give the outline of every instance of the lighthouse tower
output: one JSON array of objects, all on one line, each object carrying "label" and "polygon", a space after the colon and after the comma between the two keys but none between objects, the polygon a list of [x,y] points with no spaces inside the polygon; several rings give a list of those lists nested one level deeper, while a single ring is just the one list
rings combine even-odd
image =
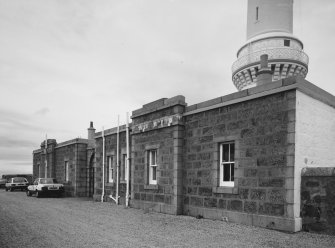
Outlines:
[{"label": "lighthouse tower", "polygon": [[260,57],[266,54],[268,70],[271,75],[272,81],[274,81],[292,76],[298,76],[306,77],[308,70],[308,57],[303,50],[303,44],[298,38],[293,35],[293,0],[248,0],[247,27],[247,42],[237,51],[237,58],[232,67],[232,80],[238,90],[246,89],[260,84],[259,76],[261,69]]}]

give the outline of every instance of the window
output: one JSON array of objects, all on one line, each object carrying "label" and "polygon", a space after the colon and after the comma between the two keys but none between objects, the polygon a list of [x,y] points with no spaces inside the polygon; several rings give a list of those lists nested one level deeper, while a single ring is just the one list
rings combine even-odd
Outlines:
[{"label": "window", "polygon": [[15,177],[14,179],[13,177],[13,183],[16,183],[27,182],[26,178],[19,177]]},{"label": "window", "polygon": [[156,185],[157,183],[157,150],[149,150],[148,153],[148,169],[149,173],[148,174],[149,180],[148,180],[150,185],[151,184]]},{"label": "window", "polygon": [[43,178],[45,179],[40,179],[40,184],[51,184],[58,183],[56,179],[52,178]]},{"label": "window", "polygon": [[256,7],[256,21],[260,20],[259,19],[259,7]]},{"label": "window", "polygon": [[41,177],[41,166],[42,165],[38,164],[38,177]]},{"label": "window", "polygon": [[220,175],[219,177],[220,181],[220,186],[234,187],[234,175],[235,155],[235,146],[234,142],[228,142],[224,143],[220,143]]},{"label": "window", "polygon": [[114,181],[114,174],[113,161],[113,159],[114,161],[113,156],[107,156],[107,179],[108,183],[113,183]]},{"label": "window", "polygon": [[65,167],[64,165],[65,171],[64,170],[65,177],[65,181],[68,182],[69,180],[69,162],[67,161],[65,161]]},{"label": "window", "polygon": [[285,46],[289,47],[290,45],[290,40],[286,40],[285,38],[284,42],[284,46]]}]

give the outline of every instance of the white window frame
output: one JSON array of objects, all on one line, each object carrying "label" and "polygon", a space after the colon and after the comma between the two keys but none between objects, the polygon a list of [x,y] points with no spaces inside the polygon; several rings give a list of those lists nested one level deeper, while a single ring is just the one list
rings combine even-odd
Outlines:
[{"label": "white window frame", "polygon": [[64,163],[65,173],[65,181],[68,182],[69,182],[69,161],[65,161]]},{"label": "white window frame", "polygon": [[[219,186],[222,187],[234,187],[234,175],[232,179],[232,170],[234,170],[235,166],[235,160],[232,160],[230,155],[231,153],[230,149],[231,149],[232,146],[230,145],[234,145],[234,153],[235,153],[235,142],[225,142],[220,144],[220,150],[219,148],[220,156],[220,169],[219,174],[220,172],[219,183],[220,181]],[[229,181],[224,181],[224,167],[228,165],[229,166],[230,164],[230,170]],[[223,146],[225,145],[229,145],[228,157],[228,161],[223,161]],[[235,158],[235,154],[234,154],[234,158]]]},{"label": "white window frame", "polygon": [[[157,185],[157,149],[152,149],[154,150],[148,150],[148,156],[149,156],[148,160],[148,164],[149,176],[148,174],[149,180],[149,184],[152,185]],[[153,180],[154,172],[155,171],[156,178],[154,179]],[[155,154],[154,159],[153,158],[152,154]]]},{"label": "white window frame", "polygon": [[114,173],[113,160],[114,162],[113,156],[107,156],[108,173],[108,181],[109,183],[113,183],[114,181]]}]

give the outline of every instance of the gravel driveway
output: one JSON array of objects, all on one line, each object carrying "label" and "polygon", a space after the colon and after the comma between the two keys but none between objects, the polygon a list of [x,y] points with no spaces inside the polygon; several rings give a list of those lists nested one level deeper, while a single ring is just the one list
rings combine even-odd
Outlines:
[{"label": "gravel driveway", "polygon": [[6,192],[0,189],[0,248],[11,247],[127,247],[291,247],[335,247],[335,237],[331,236],[308,233],[289,234],[260,228],[217,221],[201,219],[185,216],[174,216],[150,212],[146,214],[144,211],[106,203],[94,202],[87,199],[75,198],[45,198],[27,197],[24,192]]}]

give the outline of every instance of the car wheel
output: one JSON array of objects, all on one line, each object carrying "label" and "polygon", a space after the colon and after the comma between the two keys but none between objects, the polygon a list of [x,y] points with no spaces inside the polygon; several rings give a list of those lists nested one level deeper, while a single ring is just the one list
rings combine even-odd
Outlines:
[{"label": "car wheel", "polygon": [[5,190],[8,191],[8,188],[6,186]]},{"label": "car wheel", "polygon": [[37,190],[36,193],[36,198],[39,198],[41,195]]},{"label": "car wheel", "polygon": [[26,194],[29,198],[31,196],[31,192],[28,190],[27,189]]},{"label": "car wheel", "polygon": [[15,190],[12,188],[10,188],[10,191],[13,192]]}]

